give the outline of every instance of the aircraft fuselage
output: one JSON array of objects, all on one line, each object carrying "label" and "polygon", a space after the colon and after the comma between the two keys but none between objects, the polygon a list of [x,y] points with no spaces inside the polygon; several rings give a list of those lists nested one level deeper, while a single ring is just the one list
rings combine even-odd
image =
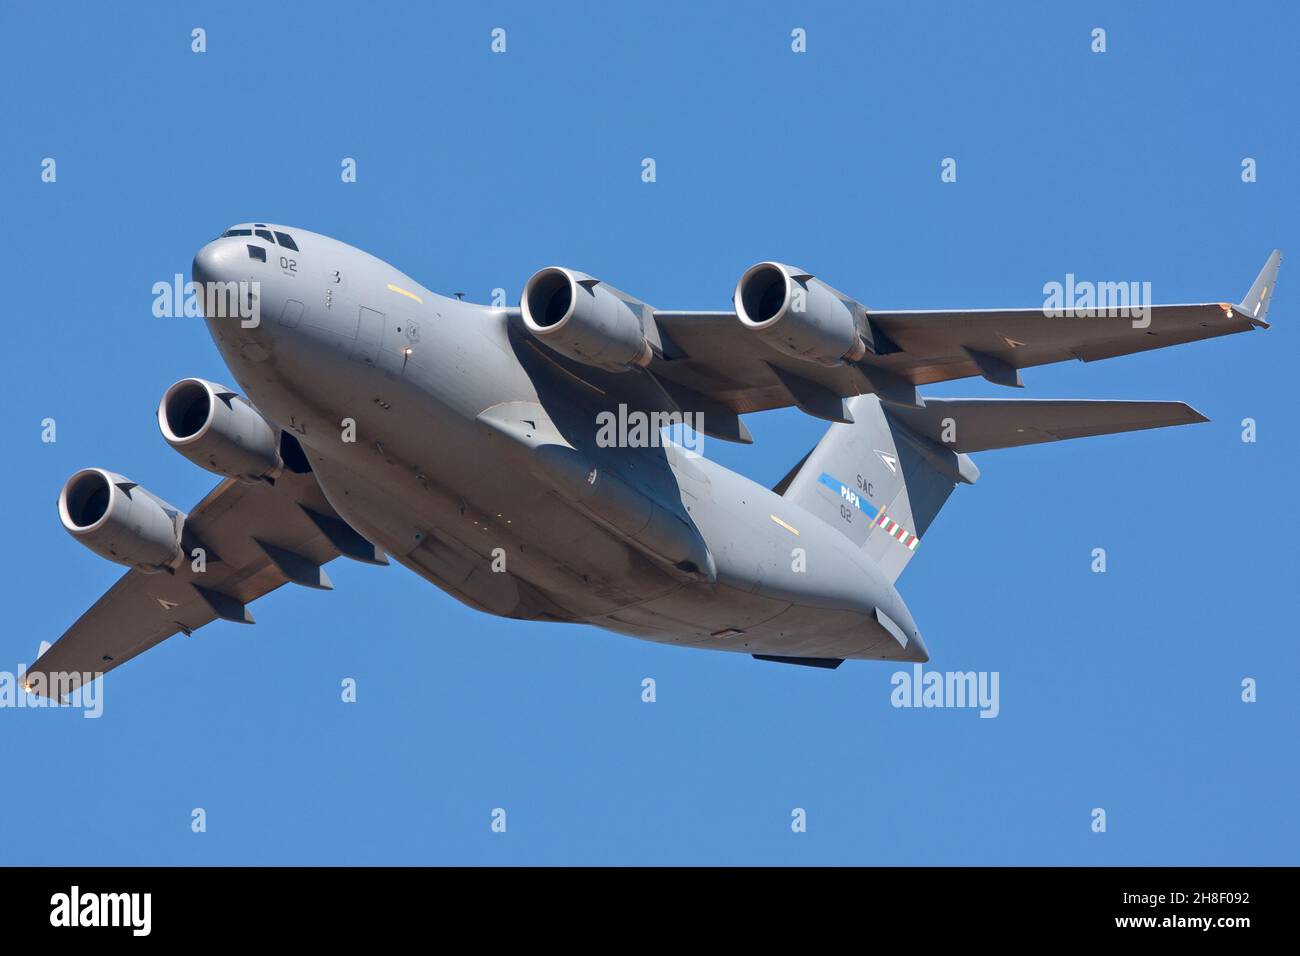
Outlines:
[{"label": "aircraft fuselage", "polygon": [[[265,417],[298,439],[330,504],[355,528],[408,568],[472,606],[500,616],[583,623],[654,641],[745,653],[820,658],[929,659],[911,616],[890,580],[847,538],[786,498],[677,445],[603,447],[597,440],[598,390],[571,375],[528,335],[514,309],[482,306],[439,296],[381,260],[336,240],[290,227],[247,224],[205,246],[194,259],[194,281],[255,283],[257,323],[208,316],[208,328],[238,384]],[[258,239],[257,230],[289,234],[297,249]],[[879,609],[909,637],[905,645],[881,627]]]}]

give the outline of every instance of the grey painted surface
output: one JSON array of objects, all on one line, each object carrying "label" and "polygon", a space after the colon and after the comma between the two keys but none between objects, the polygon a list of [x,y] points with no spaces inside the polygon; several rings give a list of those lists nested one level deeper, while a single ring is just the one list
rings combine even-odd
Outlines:
[{"label": "grey painted surface", "polygon": [[[516,308],[492,308],[441,297],[381,260],[328,237],[289,227],[297,251],[243,236],[218,239],[198,251],[192,276],[197,283],[255,281],[261,324],[245,329],[237,317],[205,320],[227,366],[253,406],[272,425],[297,439],[309,465],[270,484],[233,486],[228,479],[188,518],[231,550],[224,577],[204,578],[205,588],[224,582],[242,604],[290,580],[329,581],[312,570],[340,553],[368,552],[347,525],[429,582],[489,614],[590,624],[640,639],[776,657],[928,660],[928,650],[894,583],[955,485],[975,481],[979,473],[965,451],[1204,420],[1181,403],[934,401],[927,408],[885,402],[874,394],[839,401],[885,380],[910,403],[915,384],[982,373],[968,357],[997,351],[984,317],[1032,343],[1024,353],[994,357],[1008,367],[1152,348],[1152,337],[1113,324],[1073,326],[1027,312],[869,313],[853,308],[869,342],[860,371],[799,362],[762,342],[733,315],[659,312],[580,273],[569,273],[601,322],[642,322],[647,349],[637,353],[634,337],[605,356],[605,369],[576,361],[539,342]],[[601,447],[596,440],[596,414],[623,405],[634,411],[705,412],[705,429],[745,440],[739,412],[796,403],[828,418],[852,419],[832,426],[779,494],[680,447]],[[171,634],[216,617],[171,578],[161,603],[152,583],[167,577],[133,570],[37,664],[47,669],[106,670]],[[1172,344],[1261,324],[1278,259],[1272,258],[1248,297],[1251,320],[1216,306],[1161,306]],[[579,357],[592,344],[567,327],[555,339]],[[266,262],[249,257],[248,245],[265,248]],[[493,555],[504,554],[506,572],[493,571]],[[627,371],[607,356],[634,357]]]}]

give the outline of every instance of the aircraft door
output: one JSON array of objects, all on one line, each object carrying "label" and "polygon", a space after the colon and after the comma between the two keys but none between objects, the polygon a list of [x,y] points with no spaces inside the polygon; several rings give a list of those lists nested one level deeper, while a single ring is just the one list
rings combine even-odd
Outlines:
[{"label": "aircraft door", "polygon": [[359,310],[359,320],[357,336],[350,358],[368,365],[376,365],[383,329],[385,317],[383,313],[362,306]]}]

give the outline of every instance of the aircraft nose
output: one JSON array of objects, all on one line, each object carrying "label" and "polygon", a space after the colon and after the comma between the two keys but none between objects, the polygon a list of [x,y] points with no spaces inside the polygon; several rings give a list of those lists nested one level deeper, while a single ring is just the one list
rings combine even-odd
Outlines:
[{"label": "aircraft nose", "polygon": [[233,264],[232,245],[237,245],[223,239],[217,239],[204,246],[196,255],[192,264],[192,281],[201,285],[211,282],[224,281]]}]

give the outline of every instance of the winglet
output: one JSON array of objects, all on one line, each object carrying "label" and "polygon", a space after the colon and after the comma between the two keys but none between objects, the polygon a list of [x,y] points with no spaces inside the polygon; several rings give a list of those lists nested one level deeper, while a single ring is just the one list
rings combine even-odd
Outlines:
[{"label": "winglet", "polygon": [[1237,306],[1237,310],[1247,317],[1254,325],[1268,329],[1269,325],[1265,320],[1275,286],[1282,257],[1280,250],[1274,250],[1269,257],[1243,301]]}]

